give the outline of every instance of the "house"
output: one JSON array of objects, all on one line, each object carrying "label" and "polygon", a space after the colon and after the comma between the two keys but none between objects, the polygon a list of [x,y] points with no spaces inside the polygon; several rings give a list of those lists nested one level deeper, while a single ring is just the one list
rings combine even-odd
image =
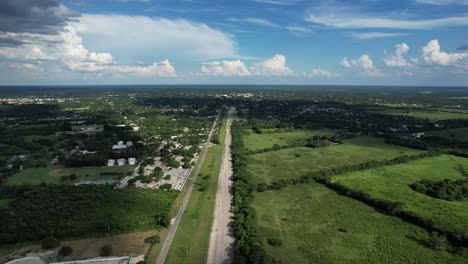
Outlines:
[{"label": "house", "polygon": [[133,142],[131,141],[127,141],[126,143],[126,147],[130,147],[133,146]]},{"label": "house", "polygon": [[136,158],[129,158],[128,160],[128,164],[131,165],[135,165],[136,163]]},{"label": "house", "polygon": [[123,141],[118,141],[118,143],[117,144],[112,146],[112,150],[113,150],[120,153],[126,150],[127,146],[127,145],[124,144]]},{"label": "house", "polygon": [[122,166],[125,165],[125,159],[123,158],[119,159],[117,161],[118,166]]},{"label": "house", "polygon": [[113,159],[109,159],[107,165],[108,166],[114,166],[115,164],[115,160]]},{"label": "house", "polygon": [[420,138],[426,134],[423,132],[419,132],[417,133],[413,133],[412,136],[416,138]]}]

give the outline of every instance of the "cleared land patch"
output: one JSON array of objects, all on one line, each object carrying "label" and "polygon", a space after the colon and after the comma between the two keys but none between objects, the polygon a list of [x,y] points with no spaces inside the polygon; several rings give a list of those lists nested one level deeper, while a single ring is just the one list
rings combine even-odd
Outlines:
[{"label": "cleared land patch", "polygon": [[252,150],[256,150],[270,148],[276,144],[282,146],[291,144],[298,145],[305,145],[308,138],[312,136],[322,136],[327,135],[329,136],[334,134],[334,132],[329,130],[309,130],[307,131],[279,132],[258,134],[253,132],[251,132],[247,135],[244,136],[244,143],[247,149]]},{"label": "cleared land patch", "polygon": [[463,164],[467,169],[468,165],[468,159],[446,155],[436,157],[408,162],[408,163],[382,167],[339,175],[332,177],[332,182],[336,182],[357,191],[362,191],[377,199],[404,203],[404,209],[415,213],[420,216],[433,220],[436,226],[451,230],[459,230],[463,232],[468,232],[468,201],[449,201],[433,198],[410,189],[409,185],[419,180],[426,179],[433,181],[441,181],[445,179],[455,180],[464,178],[457,168],[458,164]]},{"label": "cleared land patch", "polygon": [[[450,254],[446,252],[434,251],[424,246],[420,241],[424,240],[428,235],[424,229],[406,222],[398,218],[384,215],[376,211],[371,207],[347,197],[339,195],[333,191],[317,183],[290,186],[278,191],[268,191],[255,194],[253,206],[256,211],[260,237],[267,253],[285,263],[465,263],[464,256]],[[282,240],[282,246],[272,246],[266,241],[271,238]]]},{"label": "cleared land patch", "polygon": [[68,258],[85,258],[100,257],[100,250],[103,246],[108,244],[112,245],[112,249],[113,255],[120,256],[130,256],[134,257],[138,256],[145,255],[150,247],[150,244],[144,242],[145,239],[158,234],[157,230],[150,230],[152,231],[138,232],[118,235],[101,238],[95,238],[65,241],[61,242],[61,246],[68,246],[72,247],[73,251],[72,255]]},{"label": "cleared land patch", "polygon": [[344,144],[316,149],[303,147],[287,149],[258,154],[251,155],[251,162],[249,162],[249,169],[252,173],[254,184],[263,183],[269,184],[273,181],[283,179],[292,179],[297,178],[309,172],[330,168],[354,164],[372,160],[376,160],[391,159],[403,155],[412,155],[421,153],[423,151],[392,145],[386,144],[383,139],[370,137],[361,137],[343,141]]}]

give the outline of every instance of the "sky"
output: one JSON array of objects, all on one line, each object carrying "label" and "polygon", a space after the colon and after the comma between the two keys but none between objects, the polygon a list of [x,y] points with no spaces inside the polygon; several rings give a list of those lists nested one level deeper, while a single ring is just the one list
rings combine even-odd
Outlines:
[{"label": "sky", "polygon": [[170,84],[299,84],[322,85],[411,85],[468,86],[468,0],[350,0],[346,1],[322,0],[139,0],[0,0],[0,85]]}]

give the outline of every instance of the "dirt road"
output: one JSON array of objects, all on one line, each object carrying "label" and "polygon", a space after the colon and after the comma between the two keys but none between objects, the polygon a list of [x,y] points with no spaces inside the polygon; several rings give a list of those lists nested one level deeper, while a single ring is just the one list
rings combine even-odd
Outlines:
[{"label": "dirt road", "polygon": [[228,114],[228,120],[226,128],[226,134],[224,152],[218,182],[213,223],[210,238],[207,263],[210,264],[232,263],[232,258],[234,239],[231,224],[232,218],[231,205],[233,197],[232,190],[233,181],[232,176],[233,176],[231,154],[231,129],[233,110],[230,110]]},{"label": "dirt road", "polygon": [[196,181],[205,160],[208,149],[212,145],[211,140],[214,131],[218,122],[221,122],[221,115],[219,114],[216,119],[214,123],[204,147],[191,182],[184,198],[181,206],[177,214],[174,222],[171,226],[167,236],[162,247],[156,263],[158,264],[162,264],[164,263],[181,220],[186,208],[188,203]]}]

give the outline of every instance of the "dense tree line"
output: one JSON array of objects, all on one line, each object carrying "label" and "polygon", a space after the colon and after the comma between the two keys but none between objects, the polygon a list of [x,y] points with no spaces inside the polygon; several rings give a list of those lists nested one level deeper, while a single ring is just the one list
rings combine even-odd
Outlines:
[{"label": "dense tree line", "polygon": [[78,186],[58,185],[43,185],[36,186],[4,187],[0,190],[0,199],[12,199],[7,207],[0,210],[0,244],[28,241],[38,241],[46,237],[65,238],[101,235],[150,229],[167,223],[168,212],[177,193],[170,191],[160,191],[131,188],[127,190],[113,189],[109,186],[89,185]]},{"label": "dense tree line", "polygon": [[234,263],[273,263],[274,261],[271,257],[267,255],[257,234],[257,225],[255,212],[251,205],[255,188],[251,182],[251,178],[246,168],[248,160],[246,151],[243,142],[243,128],[239,122],[233,122],[232,127],[232,154],[234,177],[234,202],[233,206],[234,220],[234,234],[235,238],[234,253]]},{"label": "dense tree line", "polygon": [[412,189],[423,194],[436,198],[451,201],[457,200],[458,201],[464,200],[468,195],[468,179],[462,179],[454,181],[449,179],[444,180],[439,182],[435,182],[425,179],[414,183],[409,185]]}]

